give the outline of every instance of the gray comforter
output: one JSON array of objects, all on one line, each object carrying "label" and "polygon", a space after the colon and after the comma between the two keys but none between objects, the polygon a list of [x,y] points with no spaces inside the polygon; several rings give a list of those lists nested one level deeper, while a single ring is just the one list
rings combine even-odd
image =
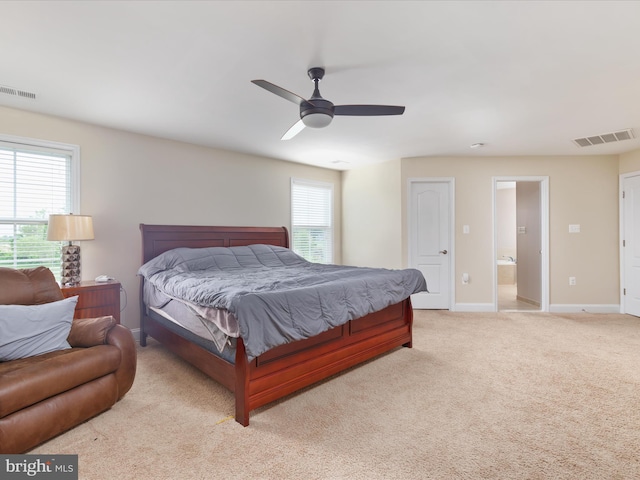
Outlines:
[{"label": "gray comforter", "polygon": [[426,290],[426,282],[420,271],[414,269],[396,270],[330,265],[310,263],[287,248],[268,245],[251,245],[242,247],[178,248],[164,253],[143,265],[138,273],[167,295],[201,306],[227,309],[237,317],[240,333],[246,348],[247,356],[251,359],[276,346],[313,336],[334,327],[397,303],[415,293]]}]

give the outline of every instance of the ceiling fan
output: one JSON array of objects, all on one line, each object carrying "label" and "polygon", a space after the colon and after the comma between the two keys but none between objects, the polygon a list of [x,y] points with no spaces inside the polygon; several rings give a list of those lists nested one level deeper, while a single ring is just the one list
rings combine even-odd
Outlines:
[{"label": "ceiling fan", "polygon": [[335,115],[356,116],[400,115],[404,113],[405,106],[375,105],[335,105],[321,96],[318,87],[318,83],[324,76],[325,72],[324,68],[318,67],[308,69],[308,75],[315,85],[312,96],[307,100],[283,88],[264,80],[252,80],[252,83],[300,106],[300,119],[283,135],[282,140],[291,139],[306,127],[321,128],[328,126]]}]

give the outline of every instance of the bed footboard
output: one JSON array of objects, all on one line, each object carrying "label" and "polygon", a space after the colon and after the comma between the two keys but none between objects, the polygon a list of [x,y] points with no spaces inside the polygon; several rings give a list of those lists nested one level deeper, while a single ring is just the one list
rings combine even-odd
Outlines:
[{"label": "bed footboard", "polygon": [[245,426],[249,425],[249,412],[260,407],[398,347],[402,346],[411,347],[413,314],[409,297],[402,302],[330,330],[312,338],[277,347],[248,363],[241,340],[236,353],[235,376],[236,421]]}]

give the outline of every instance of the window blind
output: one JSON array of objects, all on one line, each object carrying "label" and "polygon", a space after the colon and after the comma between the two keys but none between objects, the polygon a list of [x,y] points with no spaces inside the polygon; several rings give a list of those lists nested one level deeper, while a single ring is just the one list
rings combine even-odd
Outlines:
[{"label": "window blind", "polygon": [[53,213],[70,213],[72,202],[72,163],[73,153],[40,146],[5,142],[0,142],[0,266],[14,268],[30,268],[41,265],[49,267],[58,278],[60,271],[60,252],[61,242],[46,241],[48,216]]},{"label": "window blind", "polygon": [[317,182],[296,179],[292,179],[291,186],[292,229],[292,250],[311,262],[318,263],[331,263],[333,259],[333,236],[332,211],[333,185]]}]

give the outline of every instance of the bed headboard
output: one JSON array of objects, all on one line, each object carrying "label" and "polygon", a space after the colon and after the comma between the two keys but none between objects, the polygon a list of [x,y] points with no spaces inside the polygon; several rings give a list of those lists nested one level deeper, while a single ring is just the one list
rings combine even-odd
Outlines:
[{"label": "bed headboard", "polygon": [[265,244],[281,246],[289,248],[289,237],[286,227],[241,227],[207,226],[159,225],[152,225],[140,224],[142,236],[142,260],[143,264],[160,254],[171,249],[181,247],[200,248],[218,246],[224,247],[239,246],[254,244]]}]

